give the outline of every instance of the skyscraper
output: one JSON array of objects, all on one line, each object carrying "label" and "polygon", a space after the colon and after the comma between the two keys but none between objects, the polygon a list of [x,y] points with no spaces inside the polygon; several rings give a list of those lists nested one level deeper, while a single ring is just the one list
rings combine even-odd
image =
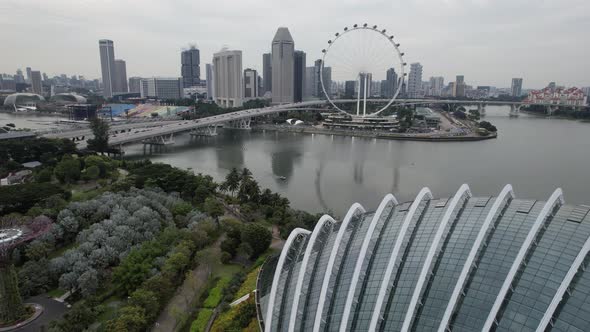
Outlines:
[{"label": "skyscraper", "polygon": [[345,81],[344,96],[345,99],[351,99],[356,98],[355,93],[355,89],[356,81]]},{"label": "skyscraper", "polygon": [[22,70],[19,68],[18,70],[17,68],[16,75],[14,77],[15,83],[25,83],[25,78],[24,78]]},{"label": "skyscraper", "polygon": [[26,67],[26,76],[27,74],[26,79],[27,83],[31,84],[32,82],[31,71],[32,71],[31,67]]},{"label": "skyscraper", "polygon": [[316,96],[317,89],[317,85],[315,81],[316,75],[316,70],[315,66],[311,66],[313,67],[306,67],[305,71],[304,94],[304,98],[310,98]]},{"label": "skyscraper", "polygon": [[272,102],[277,104],[284,103],[292,103],[294,100],[294,42],[287,27],[279,27],[272,41]]},{"label": "skyscraper", "polygon": [[465,87],[464,76],[462,75],[457,75],[456,78],[455,85],[454,83],[453,96],[456,97],[464,97],[465,95]]},{"label": "skyscraper", "polygon": [[314,62],[315,74],[314,76],[315,92],[314,96],[321,98],[325,98],[324,91],[322,87],[322,79],[326,90],[326,93],[331,94],[331,87],[332,83],[331,76],[331,67],[323,67],[322,75],[320,81],[320,73],[322,66],[322,61],[323,60],[319,59]]},{"label": "skyscraper", "polygon": [[430,90],[429,94],[432,96],[440,96],[442,95],[442,91],[444,87],[444,78],[441,76],[437,77],[430,77]]},{"label": "skyscraper", "polygon": [[386,71],[386,80],[383,80],[381,86],[381,95],[384,97],[388,98],[392,98],[396,91],[397,87],[397,81],[398,77],[396,72],[394,68],[391,68]]},{"label": "skyscraper", "polygon": [[258,95],[258,84],[257,80],[258,76],[257,71],[253,69],[248,68],[244,70],[244,98],[248,99],[252,99],[257,97]]},{"label": "skyscraper", "polygon": [[243,86],[242,57],[242,51],[238,50],[224,50],[221,51],[214,54],[213,59],[213,77],[215,102],[222,107],[238,107],[243,105],[243,96],[244,90]]},{"label": "skyscraper", "polygon": [[99,48],[100,54],[101,68],[103,87],[103,96],[106,98],[112,98],[114,90],[115,70],[115,65],[114,46],[113,41],[104,39],[99,41]]},{"label": "skyscraper", "polygon": [[410,71],[408,79],[407,92],[409,98],[418,98],[422,96],[421,90],[422,82],[422,72],[423,68],[420,63],[412,63],[410,67]]},{"label": "skyscraper", "polygon": [[262,95],[266,94],[267,92],[271,92],[272,88],[272,60],[271,53],[264,53],[263,56],[263,84]]},{"label": "skyscraper", "polygon": [[306,53],[302,51],[295,51],[294,56],[294,102],[301,102],[303,99],[304,90],[305,82],[306,58]]},{"label": "skyscraper", "polygon": [[115,72],[114,89],[113,93],[127,93],[128,91],[127,79],[126,68],[126,64],[124,60],[119,59],[115,59],[114,63],[115,65]]},{"label": "skyscraper", "polygon": [[512,78],[511,91],[511,96],[515,97],[519,97],[521,95],[522,91],[522,85],[523,79],[521,78]]},{"label": "skyscraper", "polygon": [[32,91],[32,93],[43,95],[42,85],[42,81],[41,72],[39,71],[30,71],[30,79]]},{"label": "skyscraper", "polygon": [[198,85],[200,82],[200,54],[199,50],[195,46],[191,46],[190,49],[182,51],[181,56],[181,75],[183,79],[183,83],[184,87],[190,87]]},{"label": "skyscraper", "polygon": [[129,81],[129,86],[128,84],[129,92],[132,93],[140,93],[141,91],[141,82],[142,78],[140,77],[130,77],[128,81]]},{"label": "skyscraper", "polygon": [[207,95],[207,99],[212,100],[214,99],[214,90],[213,73],[213,69],[211,64],[206,64],[206,77]]},{"label": "skyscraper", "polygon": [[365,96],[365,86],[367,91],[366,93],[366,97],[369,98],[372,94],[372,83],[373,85],[372,78],[372,74],[370,73],[359,73],[359,77],[360,77],[359,81],[360,85],[359,84],[360,97],[362,100]]}]

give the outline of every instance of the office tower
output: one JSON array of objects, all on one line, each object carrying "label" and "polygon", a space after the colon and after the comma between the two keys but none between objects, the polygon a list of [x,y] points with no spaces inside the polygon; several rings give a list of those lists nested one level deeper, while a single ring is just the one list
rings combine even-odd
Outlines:
[{"label": "office tower", "polygon": [[304,98],[310,98],[316,95],[316,93],[317,85],[315,81],[316,75],[316,71],[315,66],[313,67],[306,67],[305,73],[304,90]]},{"label": "office tower", "polygon": [[214,99],[214,90],[213,73],[213,69],[211,64],[206,64],[206,77],[207,95],[207,99],[212,100]]},{"label": "office tower", "polygon": [[523,79],[521,78],[512,78],[511,89],[511,96],[515,97],[519,97],[521,95],[522,91],[522,85]]},{"label": "office tower", "polygon": [[355,93],[355,89],[356,81],[345,81],[344,94],[344,98],[347,99],[352,99],[356,98]]},{"label": "office tower", "polygon": [[48,81],[48,77],[46,73],[43,73],[42,76],[43,77],[43,81]]},{"label": "office tower", "polygon": [[462,75],[458,75],[457,74],[455,83],[454,85],[453,96],[456,97],[464,97],[465,95],[465,87],[464,76]]},{"label": "office tower", "polygon": [[41,72],[39,71],[31,71],[30,73],[31,89],[32,93],[38,94],[41,95],[43,94]]},{"label": "office tower", "polygon": [[382,96],[386,98],[392,98],[396,91],[397,87],[397,82],[398,78],[397,73],[396,73],[394,68],[391,68],[386,71],[386,79],[381,82],[381,84],[380,91]]},{"label": "office tower", "polygon": [[263,91],[262,93],[263,87],[263,80],[261,76],[259,74],[257,78],[258,90],[258,97],[262,97],[263,95]]},{"label": "office tower", "polygon": [[272,79],[272,102],[277,104],[284,103],[291,103],[294,99],[294,42],[289,31],[286,27],[279,27],[272,41],[272,59],[271,63]]},{"label": "office tower", "polygon": [[264,53],[263,56],[263,88],[262,93],[263,95],[272,90],[272,58],[271,53]]},{"label": "office tower", "polygon": [[117,59],[114,61],[115,67],[114,93],[128,93],[127,77],[126,70],[126,65],[125,60]]},{"label": "office tower", "polygon": [[371,96],[372,92],[372,74],[370,73],[359,73],[359,84],[360,98],[364,100],[365,94],[365,86],[367,91],[366,96],[367,98]]},{"label": "office tower", "polygon": [[113,41],[104,39],[99,41],[99,48],[100,54],[101,68],[103,87],[103,96],[106,98],[112,98],[114,90],[115,70],[114,46]]},{"label": "office tower", "polygon": [[243,91],[244,93],[242,74],[242,51],[236,50],[225,50],[225,49],[213,55],[213,77],[214,89],[213,93],[215,98],[215,102],[222,107],[240,107],[243,103]]},{"label": "office tower", "polygon": [[195,46],[191,46],[190,49],[182,51],[181,56],[181,75],[183,79],[183,83],[184,87],[190,87],[198,85],[200,82],[200,54],[199,50]]},{"label": "office tower", "polygon": [[30,84],[32,83],[31,72],[32,71],[31,67],[26,67],[26,82]]},{"label": "office tower", "polygon": [[434,96],[440,96],[442,95],[442,91],[444,87],[444,78],[440,76],[438,77],[430,77],[430,90],[429,95]]},{"label": "office tower", "polygon": [[408,79],[407,89],[407,93],[409,98],[418,98],[422,96],[421,90],[422,80],[422,72],[423,68],[420,63],[412,63],[410,67],[410,71]]},{"label": "office tower", "polygon": [[306,58],[306,53],[302,51],[295,51],[294,56],[294,102],[302,102],[303,98],[305,83]]},{"label": "office tower", "polygon": [[247,99],[252,99],[257,97],[258,95],[258,84],[257,80],[258,76],[257,71],[253,69],[248,68],[244,70],[244,98]]},{"label": "office tower", "polygon": [[140,77],[131,77],[130,76],[128,85],[130,94],[131,93],[140,93],[141,91],[141,82],[142,78]]},{"label": "office tower", "polygon": [[155,98],[163,100],[170,99],[181,99],[183,96],[183,91],[182,78],[172,78],[155,77],[151,78],[145,78],[141,80],[141,98]]},{"label": "office tower", "polygon": [[314,62],[315,74],[314,76],[315,92],[314,96],[321,98],[325,98],[324,91],[322,87],[322,79],[327,93],[331,96],[331,88],[332,84],[331,75],[331,67],[323,67],[322,75],[320,78],[320,71],[322,67],[322,61],[323,60],[319,59]]}]

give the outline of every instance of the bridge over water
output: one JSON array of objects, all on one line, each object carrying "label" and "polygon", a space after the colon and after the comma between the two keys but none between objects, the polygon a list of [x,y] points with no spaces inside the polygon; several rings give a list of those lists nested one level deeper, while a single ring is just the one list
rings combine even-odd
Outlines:
[{"label": "bridge over water", "polygon": [[[218,126],[247,129],[252,118],[280,113],[285,111],[300,110],[322,110],[321,106],[329,105],[326,100],[314,100],[302,102],[270,106],[265,108],[243,110],[192,120],[171,120],[136,122],[112,125],[110,129],[109,146],[120,147],[126,144],[140,142],[147,144],[163,145],[172,143],[174,133],[191,132],[197,135],[208,135],[215,134]],[[482,100],[453,100],[431,99],[399,99],[392,107],[406,105],[448,104],[452,107],[459,105],[477,105],[480,112],[484,111],[486,105],[507,105],[511,107],[511,114],[517,114],[521,107],[530,104],[525,102],[496,101]],[[76,140],[79,148],[85,148],[87,139],[92,138],[92,131],[88,128],[65,131],[53,132],[42,134],[42,136],[50,138],[64,138]],[[387,103],[389,99],[370,99],[366,102],[377,103]],[[342,99],[334,101],[340,103],[357,103],[356,99]],[[542,105],[548,107],[548,113],[551,113],[556,105]]]}]

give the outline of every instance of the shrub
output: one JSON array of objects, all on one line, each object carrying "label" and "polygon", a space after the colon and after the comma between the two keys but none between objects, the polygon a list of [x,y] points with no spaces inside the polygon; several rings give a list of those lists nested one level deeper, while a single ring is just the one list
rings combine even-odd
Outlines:
[{"label": "shrub", "polygon": [[192,322],[190,329],[190,332],[200,332],[205,331],[207,324],[213,313],[213,310],[208,308],[202,308],[199,312],[196,319]]}]

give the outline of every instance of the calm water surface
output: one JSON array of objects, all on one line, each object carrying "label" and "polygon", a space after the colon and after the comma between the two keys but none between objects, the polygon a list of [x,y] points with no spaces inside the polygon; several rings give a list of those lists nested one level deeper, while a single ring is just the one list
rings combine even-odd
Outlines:
[{"label": "calm water surface", "polygon": [[[135,159],[149,158],[156,162],[161,162],[211,175],[221,181],[232,167],[251,169],[260,184],[288,197],[294,207],[313,212],[330,211],[342,217],[353,202],[360,202],[367,210],[375,209],[386,193],[392,193],[401,201],[410,201],[423,186],[428,186],[436,197],[449,197],[464,183],[468,183],[475,195],[496,195],[506,183],[512,183],[518,197],[546,200],[555,188],[562,187],[568,203],[590,204],[590,124],[570,120],[548,119],[523,114],[518,118],[509,118],[507,107],[488,107],[486,118],[499,128],[499,139],[476,142],[416,142],[381,140],[346,137],[270,132],[226,131],[215,137],[192,138],[187,134],[175,136],[176,144],[158,152],[144,152],[141,144],[126,146],[126,158]],[[43,128],[50,126],[58,118],[50,117],[0,114],[0,126],[11,121],[20,127]]]},{"label": "calm water surface", "polygon": [[227,131],[216,137],[191,138],[188,134],[177,136],[175,145],[162,152],[144,152],[142,145],[133,145],[126,148],[127,158],[135,159],[146,158],[211,175],[221,181],[232,167],[248,167],[263,187],[267,187],[288,197],[295,208],[316,212],[330,211],[342,217],[352,203],[359,202],[367,209],[375,209],[386,193],[392,193],[401,201],[412,200],[422,187],[428,186],[436,197],[449,197],[464,183],[468,183],[475,195],[496,195],[507,182],[514,186],[516,195],[523,198],[546,199],[556,187],[563,188],[567,203],[590,203],[590,124],[570,120],[548,119],[523,114],[518,118],[509,118],[507,107],[488,107],[486,118],[499,128],[499,139],[476,142],[414,142],[368,139],[348,137],[270,132]]}]

